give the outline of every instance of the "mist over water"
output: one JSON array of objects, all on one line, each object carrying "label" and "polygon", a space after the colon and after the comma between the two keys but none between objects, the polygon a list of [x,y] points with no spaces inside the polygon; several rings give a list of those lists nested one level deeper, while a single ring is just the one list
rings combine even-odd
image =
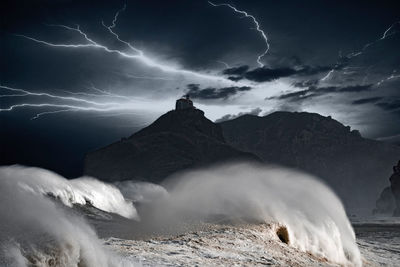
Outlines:
[{"label": "mist over water", "polygon": [[143,203],[150,203],[160,199],[164,199],[168,197],[168,193],[166,189],[160,185],[155,184],[141,181],[131,181],[127,180],[129,181],[115,182],[114,184],[121,192],[125,198],[130,200],[134,202],[134,203],[138,202]]},{"label": "mist over water", "polygon": [[[78,262],[85,262],[86,266],[133,266],[132,261],[118,257],[104,248],[102,242],[84,219],[72,214],[49,198],[49,194],[57,198],[66,206],[91,204],[101,210],[118,214],[127,218],[136,219],[140,217],[140,221],[128,221],[125,238],[129,238],[128,232],[145,230],[162,234],[159,230],[172,226],[181,231],[196,230],[193,225],[203,222],[213,223],[222,222],[273,223],[286,227],[290,246],[336,263],[357,266],[361,266],[361,256],[355,241],[354,232],[340,200],[328,187],[309,175],[278,167],[243,163],[233,163],[180,173],[166,180],[161,186],[148,183],[132,181],[118,182],[113,186],[88,177],[68,180],[46,170],[14,166],[0,168],[0,233],[3,254],[0,258],[7,258],[18,266],[23,266],[34,259],[45,263],[38,266],[47,266],[49,261],[67,262],[63,266],[77,266]],[[131,202],[136,204],[137,211]]]}]

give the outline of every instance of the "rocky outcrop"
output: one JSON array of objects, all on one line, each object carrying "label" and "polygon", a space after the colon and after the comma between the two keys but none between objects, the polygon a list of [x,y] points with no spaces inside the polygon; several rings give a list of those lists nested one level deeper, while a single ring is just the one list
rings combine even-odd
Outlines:
[{"label": "rocky outcrop", "polygon": [[376,202],[376,207],[373,211],[373,214],[384,214],[389,215],[400,216],[400,159],[396,166],[393,166],[393,172],[389,179],[391,185],[385,188]]},{"label": "rocky outcrop", "polygon": [[396,204],[390,185],[383,190],[378,199],[376,202],[376,207],[373,211],[374,216],[375,215],[392,215],[396,207]]},{"label": "rocky outcrop", "polygon": [[393,194],[395,200],[396,206],[393,216],[400,216],[400,161],[399,159],[397,166],[393,166],[393,173],[390,178],[391,186],[391,190]]},{"label": "rocky outcrop", "polygon": [[391,162],[397,161],[400,156],[400,147],[377,141],[363,138],[358,131],[352,130],[330,117],[325,117],[314,113],[298,112],[276,112],[263,117],[251,115],[245,115],[236,119],[220,123],[227,143],[240,150],[250,152],[258,156],[266,162],[290,167],[302,170],[315,175],[319,177],[332,187],[345,203],[349,211],[358,211],[361,207],[367,212],[375,205],[375,201],[387,183],[386,177],[390,175]]},{"label": "rocky outcrop", "polygon": [[250,153],[240,151],[232,147],[225,142],[220,125],[214,123],[205,117],[203,111],[192,108],[171,111],[163,115],[150,125],[129,137],[87,154],[85,161],[85,174],[107,181],[117,181],[133,179],[144,180],[152,182],[159,182],[171,174],[185,169],[232,160],[254,160],[259,161],[258,157]]}]

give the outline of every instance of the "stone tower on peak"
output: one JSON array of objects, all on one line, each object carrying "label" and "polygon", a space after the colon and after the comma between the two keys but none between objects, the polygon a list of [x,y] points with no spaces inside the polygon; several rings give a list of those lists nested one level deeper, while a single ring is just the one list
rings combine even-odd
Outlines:
[{"label": "stone tower on peak", "polygon": [[176,100],[176,110],[191,109],[195,109],[194,105],[192,99],[191,101],[189,95],[185,95],[180,98],[181,99]]}]

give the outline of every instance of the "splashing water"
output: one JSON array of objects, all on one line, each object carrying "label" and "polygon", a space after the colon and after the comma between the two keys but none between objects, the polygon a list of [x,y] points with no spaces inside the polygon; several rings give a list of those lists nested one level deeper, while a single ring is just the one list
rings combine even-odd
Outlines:
[{"label": "splashing water", "polygon": [[35,194],[50,195],[58,199],[65,205],[70,207],[74,204],[84,205],[88,203],[101,210],[118,214],[124,217],[134,219],[139,219],[135,208],[131,202],[125,200],[120,191],[114,186],[89,177],[83,177],[71,180],[68,180],[50,171],[38,168],[30,167],[24,167],[15,165],[7,167],[0,167],[0,176],[3,182],[8,181],[12,181],[25,190]]},{"label": "splashing water", "polygon": [[169,197],[157,203],[154,208],[156,216],[153,220],[157,220],[160,224],[173,223],[187,219],[206,219],[217,215],[232,219],[257,221],[262,222],[276,222],[286,227],[289,237],[290,245],[302,251],[309,252],[319,257],[327,259],[331,262],[348,265],[361,266],[361,256],[355,241],[355,235],[341,202],[337,196],[325,185],[308,175],[294,171],[281,168],[242,163],[226,165],[201,170],[191,171],[177,175],[168,180],[165,185],[169,192]]},{"label": "splashing water", "polygon": [[48,266],[55,263],[62,266],[77,266],[83,263],[87,266],[131,266],[132,262],[128,258],[122,259],[105,250],[92,228],[82,219],[67,213],[43,195],[51,193],[68,206],[77,203],[84,204],[88,202],[102,210],[116,213],[131,218],[138,218],[136,209],[127,199],[140,203],[141,222],[132,223],[129,227],[129,231],[135,231],[166,229],[170,225],[177,227],[195,225],[199,222],[214,222],[218,219],[274,224],[284,227],[281,236],[289,246],[304,252],[308,252],[330,262],[344,265],[361,266],[361,256],[355,241],[355,235],[340,200],[327,186],[310,176],[296,171],[270,166],[241,163],[234,163],[180,173],[166,180],[163,187],[147,183],[130,181],[116,183],[116,186],[106,184],[91,178],[80,178],[69,181],[51,172],[36,168],[26,168],[18,166],[4,167],[0,168],[0,240],[8,240],[3,251],[18,267],[38,261],[40,266]]},{"label": "splashing water", "polygon": [[159,185],[151,183],[140,181],[131,181],[127,180],[129,181],[115,182],[114,184],[121,192],[125,198],[133,201],[134,202],[146,203],[153,202],[159,199],[162,199],[168,197],[168,193],[166,189]]},{"label": "splashing water", "polygon": [[[13,266],[81,266],[93,267],[122,266],[133,266],[133,262],[128,259],[124,259],[105,249],[92,228],[83,220],[57,205],[48,198],[38,194],[34,190],[27,191],[26,188],[37,189],[33,187],[26,187],[24,183],[31,172],[31,185],[44,181],[51,182],[60,182],[57,176],[48,172],[33,168],[11,167],[1,167],[0,172],[0,243],[1,247],[0,256],[0,265]],[[37,177],[42,177],[42,181]]]}]

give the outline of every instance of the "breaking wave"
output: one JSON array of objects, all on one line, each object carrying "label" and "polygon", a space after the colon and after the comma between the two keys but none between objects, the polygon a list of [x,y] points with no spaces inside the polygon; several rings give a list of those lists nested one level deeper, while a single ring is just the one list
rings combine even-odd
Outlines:
[{"label": "breaking wave", "polygon": [[157,220],[162,224],[186,220],[206,219],[215,216],[228,218],[232,220],[249,220],[261,222],[276,222],[285,227],[287,232],[289,245],[335,263],[361,266],[361,256],[355,240],[355,234],[345,212],[343,205],[339,199],[327,186],[308,175],[287,169],[250,164],[230,164],[217,167],[187,172],[171,178],[165,185],[169,192],[169,197],[158,204],[154,213],[158,217],[153,219]]},{"label": "breaking wave", "polygon": [[0,176],[3,182],[7,181],[15,183],[24,190],[35,194],[50,195],[60,200],[65,205],[71,207],[75,204],[85,205],[89,204],[101,210],[108,212],[115,213],[127,218],[134,219],[139,219],[135,208],[131,202],[126,200],[118,189],[114,186],[89,177],[83,177],[71,180],[68,180],[61,176],[53,172],[39,168],[14,165],[7,167],[0,167]]},{"label": "breaking wave", "polygon": [[[47,198],[36,192],[46,193],[50,191],[57,194],[64,203],[80,203],[84,190],[91,188],[97,189],[95,195],[106,191],[109,187],[98,188],[101,183],[92,182],[89,187],[80,188],[79,194],[73,189],[82,183],[71,185],[58,176],[50,172],[34,168],[15,167],[1,167],[0,172],[0,238],[1,242],[0,265],[5,266],[73,266],[102,267],[133,266],[132,262],[127,259],[122,258],[104,248],[101,241],[97,236],[94,230],[82,219],[74,215],[70,210],[66,209]],[[92,195],[93,202],[99,205],[98,196]],[[113,206],[110,204],[105,207],[114,210]],[[113,193],[105,196],[113,196]]]},{"label": "breaking wave", "polygon": [[[216,222],[220,220],[254,222],[280,226],[276,230],[278,238],[290,246],[334,263],[356,266],[361,266],[361,256],[355,241],[355,235],[341,201],[327,186],[310,176],[296,171],[270,166],[241,163],[235,163],[185,172],[171,177],[161,186],[148,183],[131,181],[121,182],[110,185],[88,177],[69,180],[43,169],[14,166],[0,168],[0,240],[8,240],[2,252],[18,266],[24,266],[35,262],[44,263],[37,266],[50,266],[54,265],[67,266],[131,266],[131,262],[116,256],[104,248],[93,229],[83,220],[43,195],[50,194],[59,199],[67,206],[90,203],[99,209],[131,218],[141,217],[141,221],[129,226],[129,231],[147,231],[156,233],[158,229],[166,229],[170,226],[183,227],[186,231],[199,222]],[[138,213],[133,205],[132,200],[140,208]]]}]

